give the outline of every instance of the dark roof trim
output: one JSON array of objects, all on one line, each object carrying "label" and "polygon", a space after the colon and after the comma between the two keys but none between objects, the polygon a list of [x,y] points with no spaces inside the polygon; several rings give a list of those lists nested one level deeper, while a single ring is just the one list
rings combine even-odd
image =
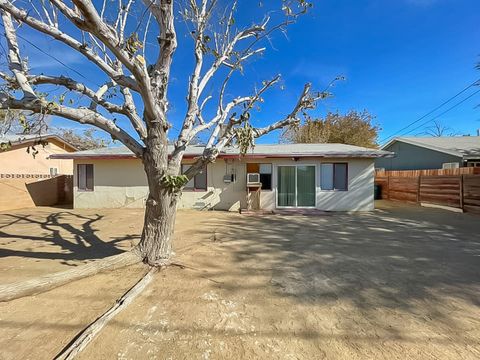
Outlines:
[{"label": "dark roof trim", "polygon": [[[392,157],[393,153],[381,154],[374,154],[370,153],[362,154],[328,153],[318,154],[312,153],[308,154],[302,153],[303,154],[291,153],[289,154],[247,154],[241,158],[248,159],[256,159],[279,158],[369,158]],[[138,159],[135,155],[125,154],[85,154],[75,155],[75,153],[71,153],[67,154],[51,154],[49,158],[56,159],[90,160],[104,160],[127,159]],[[238,154],[221,154],[217,156],[220,159],[237,159],[241,156]],[[200,154],[185,154],[183,158],[186,159],[194,159],[200,157]]]},{"label": "dark roof trim", "polygon": [[44,140],[48,141],[50,139],[54,139],[66,145],[75,151],[76,151],[80,150],[68,142],[58,135],[52,134],[48,134],[50,135],[38,135],[38,137],[23,138],[22,140],[21,136],[23,135],[19,135],[19,140],[9,141],[12,145],[13,146],[22,145],[38,141]]}]

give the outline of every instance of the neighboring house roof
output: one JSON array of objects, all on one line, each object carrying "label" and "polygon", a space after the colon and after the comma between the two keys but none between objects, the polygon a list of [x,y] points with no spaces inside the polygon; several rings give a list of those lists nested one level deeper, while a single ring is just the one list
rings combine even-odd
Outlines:
[{"label": "neighboring house roof", "polygon": [[384,150],[394,143],[397,142],[402,142],[413,145],[448,154],[466,159],[480,158],[480,136],[450,136],[448,137],[398,137],[393,139],[380,148]]},{"label": "neighboring house roof", "polygon": [[[368,148],[342,144],[276,144],[268,145],[258,144],[244,156],[248,158],[273,158],[296,157],[321,157],[332,158],[336,157],[341,158],[349,157],[360,158],[371,158],[388,157],[394,155],[391,152]],[[135,155],[127,148],[123,146],[81,151],[68,154],[59,154],[51,155],[51,158],[74,159],[102,159],[135,158]],[[193,158],[202,155],[205,146],[198,145],[196,146],[192,145],[187,147],[184,158]],[[230,147],[221,152],[219,158],[234,158],[239,156],[239,149],[235,147]],[[173,152],[173,146],[169,146],[169,152]]]},{"label": "neighboring house roof", "polygon": [[0,143],[11,143],[12,146],[16,145],[20,145],[30,143],[35,141],[44,140],[48,141],[49,140],[54,139],[70,147],[75,152],[77,148],[63,139],[63,138],[55,134],[43,134],[41,135],[35,134],[28,135],[10,134],[7,135],[0,135]]}]

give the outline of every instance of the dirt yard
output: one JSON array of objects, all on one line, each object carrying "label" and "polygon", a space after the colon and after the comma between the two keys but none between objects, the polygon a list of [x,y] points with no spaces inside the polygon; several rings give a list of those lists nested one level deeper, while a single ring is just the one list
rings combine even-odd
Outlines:
[{"label": "dirt yard", "polygon": [[[385,203],[374,213],[313,216],[262,215],[252,216],[228,213],[181,211],[178,218],[175,244],[178,262],[188,265],[188,269],[171,268],[155,275],[155,280],[129,307],[112,321],[81,355],[84,359],[480,359],[480,218],[465,214]],[[142,210],[113,210],[85,211],[44,208],[0,213],[0,284],[8,283],[66,269],[129,249],[139,238],[142,220]],[[77,281],[45,293],[0,304],[0,359],[51,359],[83,328],[112,305],[114,301],[138,280],[145,271],[141,264]]]}]

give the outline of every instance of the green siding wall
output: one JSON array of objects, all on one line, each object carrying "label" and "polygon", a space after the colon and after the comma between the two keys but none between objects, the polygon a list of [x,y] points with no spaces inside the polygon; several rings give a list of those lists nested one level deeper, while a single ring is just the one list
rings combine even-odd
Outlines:
[{"label": "green siding wall", "polygon": [[462,167],[462,158],[436,151],[397,141],[392,144],[383,150],[394,152],[396,157],[392,158],[381,158],[376,160],[375,165],[376,168],[384,168],[387,170],[408,170],[431,169],[441,169],[444,163],[458,162]]}]

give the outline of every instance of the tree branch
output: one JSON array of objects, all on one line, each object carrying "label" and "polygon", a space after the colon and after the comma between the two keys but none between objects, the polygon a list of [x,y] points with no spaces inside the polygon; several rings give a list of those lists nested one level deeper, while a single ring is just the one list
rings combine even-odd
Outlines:
[{"label": "tree branch", "polygon": [[[257,138],[278,129],[288,126],[297,124],[300,122],[299,113],[304,112],[309,109],[314,109],[317,100],[324,98],[323,92],[312,96],[310,92],[311,88],[311,84],[307,83],[304,87],[302,93],[293,110],[284,118],[264,128],[252,128],[254,138]],[[241,123],[237,119],[232,119],[227,128],[227,129],[217,143],[215,147],[218,152],[222,151],[225,146],[231,143],[236,133],[232,131],[234,126]]]},{"label": "tree branch", "polygon": [[134,128],[142,140],[146,138],[146,130],[141,118],[139,117],[131,94],[129,89],[121,86],[121,91],[124,96],[125,103],[122,105],[118,105],[107,101],[102,97],[110,87],[116,85],[113,83],[109,83],[104,85],[96,92],[82,84],[70,78],[63,76],[58,77],[43,75],[30,77],[30,82],[35,85],[44,84],[52,84],[62,86],[68,89],[82,94],[90,98],[92,102],[89,109],[95,112],[97,103],[111,113],[115,113],[122,114],[128,117]]},{"label": "tree branch", "polygon": [[145,66],[138,58],[126,51],[123,47],[122,40],[123,32],[121,36],[110,26],[104,22],[96,10],[94,4],[89,0],[71,0],[83,16],[85,25],[79,24],[77,26],[99,38],[124,66],[130,71],[137,81],[140,93],[144,101],[144,106],[147,117],[150,121],[158,120],[158,115],[157,102],[152,93],[151,82],[149,75]]},{"label": "tree branch", "polygon": [[257,37],[260,33],[264,32],[269,21],[268,17],[261,25],[257,25],[244,30],[236,34],[233,38],[225,47],[222,53],[217,58],[212,65],[207,71],[201,80],[199,85],[198,96],[200,96],[208,83],[222,64],[224,64],[228,60],[232,53],[235,47],[239,41],[252,37]]},{"label": "tree branch", "polygon": [[[233,116],[224,130],[224,134],[228,133],[232,130],[235,125],[239,124],[245,120],[243,119],[248,119],[250,110],[254,107],[257,102],[262,101],[262,95],[269,89],[277,83],[280,79],[280,75],[278,75],[271,80],[264,82],[262,88],[255,93],[256,94],[248,98],[247,103],[242,113],[236,120]],[[213,147],[215,142],[226,119],[231,108],[229,110],[228,107],[233,103],[229,103],[224,109],[222,104],[220,104],[219,108],[221,112],[225,114],[222,120],[218,122],[216,128],[212,133],[207,143],[206,148],[208,149]],[[222,88],[221,96],[223,99],[223,92],[225,87]]]},{"label": "tree branch", "polygon": [[312,97],[310,94],[311,84],[307,83],[304,87],[304,89],[296,105],[291,113],[284,119],[278,121],[266,127],[262,128],[254,128],[255,137],[257,138],[273,131],[290,125],[294,125],[299,123],[300,119],[298,116],[299,113],[308,109],[313,109],[315,101],[322,97]]},{"label": "tree branch", "polygon": [[147,131],[145,127],[144,123],[138,114],[132,94],[128,88],[122,87],[121,91],[124,96],[125,103],[123,108],[126,112],[126,114],[130,120],[132,125],[139,135],[144,142],[147,137]]},{"label": "tree branch", "polygon": [[61,42],[75,50],[84,56],[103,71],[113,80],[119,84],[130,88],[138,92],[139,90],[138,84],[131,78],[116,71],[91,49],[84,44],[56,28],[47,24],[28,15],[28,12],[22,9],[16,8],[9,0],[0,0],[0,8],[19,21],[24,23],[34,29],[51,37]]},{"label": "tree branch", "polygon": [[5,30],[5,37],[7,42],[8,48],[8,53],[9,67],[16,79],[17,84],[18,84],[22,91],[25,99],[30,100],[37,98],[36,94],[28,82],[26,70],[20,56],[15,30],[12,22],[11,15],[7,12],[2,10],[1,14]]},{"label": "tree branch", "polygon": [[212,134],[208,143],[207,142],[207,147],[211,147],[211,140],[213,141],[216,137],[220,129],[220,125],[224,123],[230,112],[237,106],[243,103],[250,103],[253,99],[253,97],[240,97],[235,99],[226,105],[225,108],[218,112],[216,116],[212,120],[207,123],[201,124],[194,128],[190,134],[189,141],[195,137],[195,136],[201,132],[209,129],[215,125],[217,125],[216,129]]},{"label": "tree branch", "polygon": [[119,127],[114,122],[107,119],[101,115],[95,112],[85,108],[72,108],[61,105],[59,105],[36,99],[31,101],[27,99],[17,100],[5,94],[1,94],[0,103],[0,109],[10,109],[27,110],[39,114],[49,114],[62,117],[79,123],[92,125],[105,131],[110,134],[112,138],[117,139],[127,146],[134,154],[140,158],[143,156],[143,147],[132,137],[125,131]]},{"label": "tree branch", "polygon": [[[31,83],[35,85],[50,84],[62,86],[70,90],[84,95],[91,99],[93,103],[101,106],[111,113],[127,114],[123,107],[112,103],[105,100],[102,97],[105,91],[96,92],[86,86],[82,83],[78,82],[73,79],[63,76],[55,77],[57,76],[40,75],[36,76],[30,76],[29,78]],[[103,85],[99,90],[103,90]],[[91,105],[90,109],[94,110]]]},{"label": "tree branch", "polygon": [[167,92],[173,55],[177,47],[177,40],[174,21],[173,8],[173,1],[169,0],[165,1],[159,0],[143,0],[146,5],[150,10],[157,22],[160,29],[160,33],[158,40],[160,46],[158,58],[151,72],[152,83],[155,90],[156,97],[160,103],[162,114],[165,114],[167,110]]},{"label": "tree branch", "polygon": [[192,1],[191,4],[192,9],[196,15],[197,23],[197,27],[195,33],[195,45],[194,49],[195,57],[195,63],[193,72],[190,78],[187,100],[188,107],[181,131],[175,144],[175,149],[172,155],[172,161],[176,161],[183,153],[188,142],[195,136],[191,134],[196,119],[199,113],[199,108],[198,104],[199,98],[199,82],[203,65],[204,39],[204,35],[205,27],[207,23],[209,14],[207,11],[207,2],[206,0],[202,2],[201,9],[198,9],[196,3]]}]

